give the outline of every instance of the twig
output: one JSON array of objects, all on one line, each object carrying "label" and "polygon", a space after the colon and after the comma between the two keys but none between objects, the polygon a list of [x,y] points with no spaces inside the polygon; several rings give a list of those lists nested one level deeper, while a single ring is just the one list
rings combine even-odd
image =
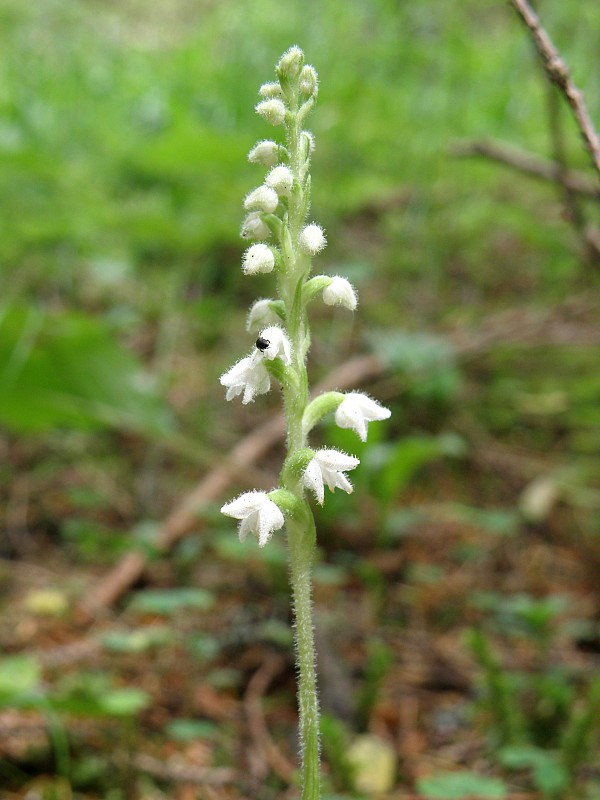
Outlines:
[{"label": "twig", "polygon": [[462,157],[481,156],[504,164],[531,176],[550,181],[560,181],[568,190],[600,201],[600,188],[596,179],[592,179],[584,172],[573,170],[563,171],[559,164],[517,147],[497,140],[469,140],[458,142],[452,145],[450,153],[455,156]]},{"label": "twig", "polygon": [[597,173],[600,177],[600,139],[591,119],[582,93],[575,85],[570,76],[569,68],[552,42],[548,34],[542,26],[538,17],[527,0],[511,0],[513,6],[531,33],[537,50],[540,56],[549,79],[557,86],[568,102],[573,112],[578,127]]},{"label": "twig", "polygon": [[274,772],[287,783],[291,782],[296,771],[294,766],[279,750],[269,735],[262,708],[262,699],[269,685],[275,676],[280,672],[284,665],[284,660],[281,656],[273,654],[265,660],[249,681],[244,700],[244,705],[253,741],[260,751],[261,755]]}]

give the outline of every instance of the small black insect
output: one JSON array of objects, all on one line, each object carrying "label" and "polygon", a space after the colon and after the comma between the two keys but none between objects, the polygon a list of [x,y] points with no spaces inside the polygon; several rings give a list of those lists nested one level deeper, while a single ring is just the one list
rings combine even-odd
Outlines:
[{"label": "small black insect", "polygon": [[270,345],[270,341],[264,338],[260,337],[255,341],[256,348],[260,350],[261,351],[265,351]]}]

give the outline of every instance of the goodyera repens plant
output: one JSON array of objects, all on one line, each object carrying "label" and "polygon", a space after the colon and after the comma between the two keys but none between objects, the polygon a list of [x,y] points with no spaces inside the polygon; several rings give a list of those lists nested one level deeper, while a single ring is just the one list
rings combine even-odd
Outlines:
[{"label": "goodyera repens plant", "polygon": [[353,491],[346,472],[358,466],[359,459],[334,449],[313,449],[308,446],[308,433],[328,414],[334,412],[337,426],[353,429],[364,442],[369,422],[388,418],[391,412],[366,395],[356,392],[325,392],[309,402],[306,360],[311,342],[307,313],[308,305],[320,294],[326,305],[341,305],[352,311],[358,303],[355,288],[344,277],[319,275],[311,277],[312,260],[327,244],[322,227],[308,220],[311,181],[309,169],[315,138],[303,126],[315,102],[319,87],[315,68],[305,64],[303,51],[294,46],[284,53],[276,67],[277,81],[262,85],[256,111],[267,123],[284,129],[285,144],[270,140],[259,141],[249,153],[249,162],[268,168],[264,183],[247,195],[243,203],[246,214],[241,230],[242,237],[253,242],[244,253],[242,267],[244,274],[274,273],[277,297],[255,301],[248,314],[247,329],[257,338],[250,352],[220,378],[228,401],[240,395],[244,405],[270,389],[272,378],[282,386],[287,428],[287,456],[282,467],[279,487],[268,493],[256,490],[244,493],[221,508],[222,513],[239,520],[239,535],[242,540],[251,532],[257,536],[260,547],[265,545],[276,531],[286,526],[295,617],[297,659],[299,676],[298,697],[302,768],[302,800],[319,799],[319,727],[311,596],[311,571],[316,541],[315,522],[306,492],[313,492],[318,503],[324,504],[325,488]]}]

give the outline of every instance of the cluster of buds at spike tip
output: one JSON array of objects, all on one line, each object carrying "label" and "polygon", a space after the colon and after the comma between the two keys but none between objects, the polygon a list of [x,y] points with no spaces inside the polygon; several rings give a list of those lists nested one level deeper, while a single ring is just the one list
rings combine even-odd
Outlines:
[{"label": "cluster of buds at spike tip", "polygon": [[[260,86],[256,111],[268,124],[284,129],[285,139],[279,142],[276,136],[258,141],[248,154],[248,161],[266,169],[262,184],[248,192],[243,202],[245,214],[240,235],[251,243],[242,256],[242,270],[245,275],[276,274],[279,296],[257,300],[248,313],[246,328],[256,338],[249,352],[220,377],[228,401],[240,396],[244,405],[270,390],[272,378],[279,381],[284,391],[288,424],[301,432],[300,450],[290,451],[282,472],[281,488],[268,494],[256,491],[246,493],[222,508],[223,512],[240,520],[240,539],[250,532],[257,535],[261,546],[282,526],[288,510],[282,506],[282,498],[296,494],[302,500],[306,491],[312,492],[321,505],[325,500],[325,487],[351,492],[352,486],[346,474],[360,464],[357,458],[332,449],[312,450],[306,446],[306,439],[312,428],[328,414],[333,413],[338,427],[353,429],[362,440],[366,440],[368,422],[389,418],[390,411],[361,393],[328,392],[307,403],[305,392],[301,406],[296,401],[307,384],[305,363],[310,340],[306,314],[309,302],[319,294],[326,305],[355,310],[358,302],[357,291],[346,278],[338,275],[310,276],[313,260],[327,245],[326,233],[319,224],[307,219],[310,202],[310,162],[315,147],[313,134],[304,129],[304,121],[314,105],[318,91],[318,77],[314,68],[306,63],[301,49],[295,46],[285,52],[276,66],[276,79]],[[290,479],[290,463],[298,466]],[[289,417],[291,407],[295,418]]]}]

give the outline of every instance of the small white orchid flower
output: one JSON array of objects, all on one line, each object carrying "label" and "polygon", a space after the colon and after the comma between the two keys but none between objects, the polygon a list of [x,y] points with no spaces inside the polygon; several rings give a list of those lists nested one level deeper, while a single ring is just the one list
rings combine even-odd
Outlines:
[{"label": "small white orchid flower", "polygon": [[256,332],[265,327],[275,325],[280,321],[278,314],[272,309],[271,305],[274,301],[271,299],[260,299],[253,304],[248,313],[246,328],[247,332]]},{"label": "small white orchid flower", "polygon": [[249,193],[244,200],[244,209],[251,212],[255,211],[271,213],[276,210],[279,200],[278,195],[274,188],[265,185],[261,185]]},{"label": "small white orchid flower", "polygon": [[350,494],[353,490],[352,485],[344,473],[348,470],[353,469],[360,463],[358,458],[354,457],[333,449],[324,449],[316,452],[314,457],[309,463],[303,475],[303,483],[309,490],[313,491],[318,502],[323,506],[324,500],[324,483],[333,491],[338,487]]},{"label": "small white orchid flower", "polygon": [[348,280],[340,276],[334,276],[329,284],[323,291],[323,301],[329,306],[341,305],[351,310],[355,310],[358,302],[358,298],[355,290]]},{"label": "small white orchid flower", "polygon": [[367,428],[369,422],[374,421],[384,420],[390,417],[391,411],[366,395],[356,392],[347,393],[335,412],[335,422],[341,428],[352,428],[364,443],[367,439]]},{"label": "small white orchid flower", "polygon": [[230,517],[240,520],[238,531],[240,541],[244,541],[249,532],[257,535],[260,548],[265,546],[274,532],[284,526],[284,515],[278,506],[263,492],[255,490],[241,495],[223,506],[221,512]]},{"label": "small white orchid flower", "polygon": [[312,223],[303,228],[299,237],[299,243],[302,250],[311,255],[315,255],[323,249],[326,245],[326,238],[322,229],[319,225]]},{"label": "small white orchid flower", "polygon": [[255,396],[268,392],[270,388],[270,375],[262,360],[255,358],[253,354],[242,359],[220,377],[220,383],[227,388],[226,397],[228,401],[243,393],[242,403],[246,404],[253,401]]},{"label": "small white orchid flower", "polygon": [[[258,341],[260,341],[261,345],[260,349],[265,358],[272,360],[279,356],[284,364],[288,366],[291,362],[291,343],[286,333],[278,326],[271,326],[264,329],[260,332]],[[261,344],[268,343],[263,347]]]},{"label": "small white orchid flower", "polygon": [[268,273],[273,270],[275,263],[275,257],[271,248],[262,242],[249,247],[245,252],[242,261],[242,269],[245,275],[251,275],[261,273]]},{"label": "small white orchid flower", "polygon": [[284,103],[279,98],[273,98],[259,102],[255,108],[256,112],[260,115],[269,123],[276,126],[282,124],[285,118],[286,109]]},{"label": "small white orchid flower", "polygon": [[278,157],[278,147],[277,143],[271,140],[260,140],[251,150],[248,155],[248,161],[252,163],[257,163],[267,167],[273,167],[277,163]]},{"label": "small white orchid flower", "polygon": [[289,196],[293,185],[293,175],[290,169],[287,166],[281,165],[279,166],[275,166],[267,175],[265,181],[266,185],[276,191],[279,196]]},{"label": "small white orchid flower", "polygon": [[260,212],[252,212],[246,216],[242,224],[240,234],[242,238],[254,240],[266,239],[270,237],[271,233],[270,229],[267,224],[263,221]]}]

